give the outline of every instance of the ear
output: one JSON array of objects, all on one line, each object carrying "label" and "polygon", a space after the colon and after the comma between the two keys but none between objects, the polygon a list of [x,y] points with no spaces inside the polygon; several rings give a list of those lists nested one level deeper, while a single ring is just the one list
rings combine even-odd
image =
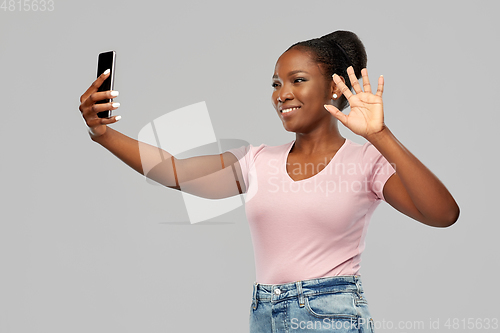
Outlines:
[{"label": "ear", "polygon": [[[342,94],[341,90],[337,86],[333,81],[333,77],[332,79],[332,81],[330,84],[330,94],[329,98],[332,100],[332,104],[333,103],[339,99]],[[340,78],[345,85],[345,80],[341,75]],[[333,97],[336,93],[337,97]]]},{"label": "ear", "polygon": [[[342,95],[341,91],[338,86],[334,83],[333,79],[332,77],[330,93],[330,98],[334,101],[338,100],[341,96]],[[345,84],[345,80],[343,76],[339,76],[343,83]],[[338,95],[337,96],[337,98],[333,98],[334,94]]]}]

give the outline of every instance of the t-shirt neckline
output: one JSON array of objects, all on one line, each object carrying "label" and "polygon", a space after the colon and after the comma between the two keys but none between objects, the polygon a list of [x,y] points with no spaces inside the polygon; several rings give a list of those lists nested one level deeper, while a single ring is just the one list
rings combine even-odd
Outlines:
[{"label": "t-shirt neckline", "polygon": [[325,170],[332,164],[339,154],[350,141],[349,139],[345,138],[345,140],[343,144],[337,151],[333,157],[325,167],[319,172],[312,176],[311,177],[296,181],[291,178],[287,171],[286,165],[287,161],[290,151],[294,144],[296,140],[295,139],[290,143],[288,148],[284,155],[283,167],[282,170],[290,182],[296,183],[304,181],[311,180],[319,175],[324,172],[326,172]]}]

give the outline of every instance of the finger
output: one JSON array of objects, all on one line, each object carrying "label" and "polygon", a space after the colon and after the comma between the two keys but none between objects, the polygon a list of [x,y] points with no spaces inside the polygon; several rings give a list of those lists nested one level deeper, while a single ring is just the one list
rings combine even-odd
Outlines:
[{"label": "finger", "polygon": [[108,118],[100,118],[96,117],[88,121],[87,122],[87,126],[90,128],[94,128],[100,125],[105,125],[117,122],[118,121],[122,118],[121,117],[120,115],[118,115]]},{"label": "finger", "polygon": [[335,83],[339,88],[342,94],[349,100],[352,95],[353,97],[353,95],[350,90],[336,73],[333,75],[333,79]]},{"label": "finger", "polygon": [[107,79],[111,71],[107,70],[101,74],[91,85],[82,96],[81,95],[80,102],[81,102],[85,101],[88,97],[89,95],[98,90],[99,87],[101,86],[105,79]]},{"label": "finger", "polygon": [[110,110],[114,110],[118,108],[121,104],[117,102],[109,102],[111,103],[95,104],[94,104],[88,107],[80,108],[85,119],[89,118],[90,119],[96,117],[97,113]]},{"label": "finger", "polygon": [[102,103],[95,103],[107,99],[111,100],[115,97],[119,95],[119,91],[105,91],[103,92],[95,92],[88,96],[82,103],[79,108],[81,112],[85,114],[87,109],[88,110],[97,104],[102,106]]},{"label": "finger", "polygon": [[327,111],[328,111],[336,118],[345,125],[347,124],[347,116],[344,114],[334,106],[325,104],[324,106]]},{"label": "finger", "polygon": [[369,93],[373,92],[371,90],[371,86],[369,81],[367,69],[365,68],[361,70],[362,77],[363,83],[363,87],[365,92]]},{"label": "finger", "polygon": [[352,66],[351,66],[347,68],[347,73],[349,77],[351,84],[351,85],[356,93],[361,93],[362,91],[361,87]]},{"label": "finger", "polygon": [[376,94],[377,96],[382,97],[383,92],[384,88],[384,79],[383,75],[381,75],[378,80],[378,86]]},{"label": "finger", "polygon": [[102,120],[102,124],[111,124],[116,122],[120,120],[121,118],[121,116],[119,115],[115,115],[117,116],[113,116],[109,118],[100,118],[104,120]]},{"label": "finger", "polygon": [[116,102],[109,102],[111,103],[95,104],[91,107],[91,112],[96,114],[103,111],[113,110],[117,109],[120,105],[120,103]]},{"label": "finger", "polygon": [[104,100],[112,99],[118,96],[120,92],[116,91],[109,90],[107,91],[99,92],[95,92],[89,95],[89,96],[84,103],[90,104],[98,102]]}]

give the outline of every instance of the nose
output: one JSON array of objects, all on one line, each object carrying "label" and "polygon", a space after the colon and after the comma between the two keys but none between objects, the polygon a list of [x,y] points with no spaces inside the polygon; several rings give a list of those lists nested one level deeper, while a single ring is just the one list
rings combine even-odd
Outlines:
[{"label": "nose", "polygon": [[294,98],[292,91],[287,87],[285,86],[283,86],[279,91],[277,99],[278,102],[285,102],[286,100],[290,100]]}]

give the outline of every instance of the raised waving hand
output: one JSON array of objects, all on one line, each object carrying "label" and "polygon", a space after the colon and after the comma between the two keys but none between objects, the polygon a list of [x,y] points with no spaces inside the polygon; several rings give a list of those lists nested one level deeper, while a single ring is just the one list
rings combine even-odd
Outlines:
[{"label": "raised waving hand", "polygon": [[378,80],[378,85],[376,93],[372,93],[371,87],[366,68],[362,69],[363,87],[362,89],[351,65],[347,70],[351,84],[354,90],[353,94],[337,74],[333,74],[333,80],[347,99],[350,105],[350,112],[346,115],[332,105],[325,105],[325,108],[335,117],[353,132],[366,138],[383,130],[385,126],[384,122],[383,103],[382,97],[384,84],[384,79],[381,75]]}]

